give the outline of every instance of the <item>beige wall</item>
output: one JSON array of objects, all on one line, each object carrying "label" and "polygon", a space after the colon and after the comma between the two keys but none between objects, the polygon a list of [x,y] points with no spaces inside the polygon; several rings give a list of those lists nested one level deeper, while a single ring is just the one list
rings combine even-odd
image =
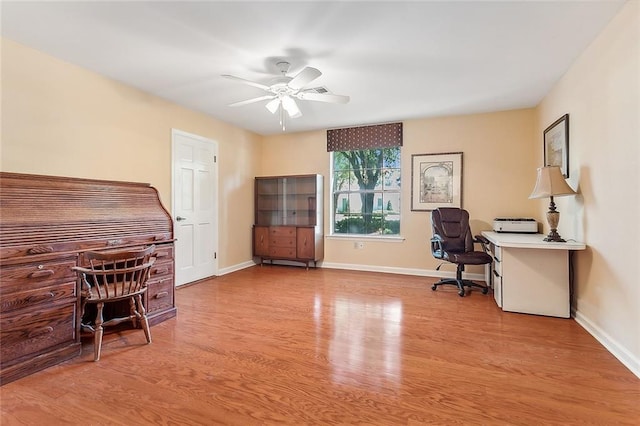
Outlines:
[{"label": "beige wall", "polygon": [[251,257],[251,225],[253,221],[253,179],[261,149],[260,136],[228,125],[204,114],[189,110],[8,40],[2,38],[2,100],[1,171],[116,180],[147,182],[158,188],[165,208],[171,210],[171,129],[175,128],[217,141],[219,146],[220,214],[219,266],[223,268],[245,262]]},{"label": "beige wall", "polygon": [[[539,214],[536,201],[527,200],[535,182],[535,170],[537,162],[538,141],[534,140],[535,114],[533,109],[520,110],[463,116],[403,121],[404,143],[402,150],[402,202],[401,233],[405,240],[401,242],[366,240],[364,249],[354,249],[354,239],[345,240],[328,238],[325,243],[325,264],[369,266],[433,271],[437,265],[430,253],[428,243],[431,236],[429,212],[411,210],[411,155],[416,154],[454,152],[463,152],[463,206],[471,212],[473,232],[490,229],[494,216],[534,216]],[[306,173],[319,173],[325,177],[325,228],[328,234],[330,220],[329,199],[329,179],[330,157],[326,150],[326,131],[318,131],[265,137],[260,171],[262,175]]]},{"label": "beige wall", "polygon": [[[540,134],[546,126],[565,113],[570,113],[570,185],[580,193],[576,196],[559,198],[557,203],[561,212],[559,231],[563,237],[584,241],[588,246],[587,250],[576,254],[576,277],[577,319],[598,335],[601,340],[640,375],[640,281],[637,268],[640,263],[640,117],[640,2],[630,0],[544,99],[537,110],[539,126],[535,133]],[[546,203],[540,202],[539,211],[546,211]]]}]

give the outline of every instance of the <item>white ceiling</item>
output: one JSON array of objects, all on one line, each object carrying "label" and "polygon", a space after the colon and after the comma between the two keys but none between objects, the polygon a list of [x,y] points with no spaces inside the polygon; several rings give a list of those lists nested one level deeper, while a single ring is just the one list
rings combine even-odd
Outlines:
[{"label": "white ceiling", "polygon": [[308,86],[324,86],[334,93],[352,97],[346,106],[299,100],[302,117],[287,121],[287,132],[381,123],[406,119],[534,107],[622,6],[624,0],[586,1],[456,1],[410,2],[246,1],[66,2],[1,2],[2,36],[195,110],[263,135],[281,133],[278,118],[265,109],[264,102],[233,108],[227,104],[263,95],[261,90],[220,76],[229,74],[267,84],[277,73],[275,62],[284,59],[291,63],[291,77],[307,65],[317,68],[324,74]]}]

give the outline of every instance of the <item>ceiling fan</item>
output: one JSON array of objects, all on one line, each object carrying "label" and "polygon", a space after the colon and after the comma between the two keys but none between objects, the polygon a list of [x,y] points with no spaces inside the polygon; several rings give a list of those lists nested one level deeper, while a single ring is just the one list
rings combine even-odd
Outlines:
[{"label": "ceiling fan", "polygon": [[303,115],[294,99],[344,104],[349,102],[349,96],[330,94],[327,89],[322,87],[314,88],[304,88],[307,84],[316,79],[323,74],[318,69],[311,67],[306,67],[294,77],[287,76],[290,67],[290,63],[282,61],[275,64],[282,75],[276,78],[268,85],[226,74],[221,76],[270,92],[269,94],[230,104],[232,108],[266,100],[270,101],[264,106],[273,114],[279,111],[280,124],[285,131],[285,111],[290,118],[296,118]]}]

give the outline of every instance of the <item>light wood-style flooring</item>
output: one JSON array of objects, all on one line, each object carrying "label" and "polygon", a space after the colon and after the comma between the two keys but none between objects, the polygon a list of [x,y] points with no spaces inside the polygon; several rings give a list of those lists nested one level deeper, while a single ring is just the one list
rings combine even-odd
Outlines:
[{"label": "light wood-style flooring", "polygon": [[83,356],[1,387],[1,425],[266,425],[275,424],[320,425],[348,424],[377,425],[483,424],[488,425],[640,425],[640,381],[573,320],[501,312],[491,296],[476,291],[461,299],[453,286],[431,291],[432,278],[351,271],[264,265],[253,267],[177,290],[178,317],[152,327],[153,344],[146,345],[142,330],[131,330],[106,336],[101,361],[94,363],[90,343],[85,344]]}]

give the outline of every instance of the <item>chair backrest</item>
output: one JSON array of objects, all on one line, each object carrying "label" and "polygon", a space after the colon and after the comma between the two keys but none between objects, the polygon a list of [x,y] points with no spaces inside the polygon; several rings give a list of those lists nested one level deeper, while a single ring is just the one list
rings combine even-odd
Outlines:
[{"label": "chair backrest", "polygon": [[156,259],[152,257],[155,251],[155,244],[143,250],[126,250],[107,252],[85,252],[84,256],[89,263],[89,268],[75,268],[84,275],[84,280],[89,289],[91,299],[103,300],[123,297],[137,293],[144,289],[152,266]]},{"label": "chair backrest", "polygon": [[432,211],[431,219],[433,234],[441,237],[443,249],[447,251],[456,252],[466,252],[474,250],[473,239],[469,224],[469,214],[466,210],[458,208],[438,208]]}]

